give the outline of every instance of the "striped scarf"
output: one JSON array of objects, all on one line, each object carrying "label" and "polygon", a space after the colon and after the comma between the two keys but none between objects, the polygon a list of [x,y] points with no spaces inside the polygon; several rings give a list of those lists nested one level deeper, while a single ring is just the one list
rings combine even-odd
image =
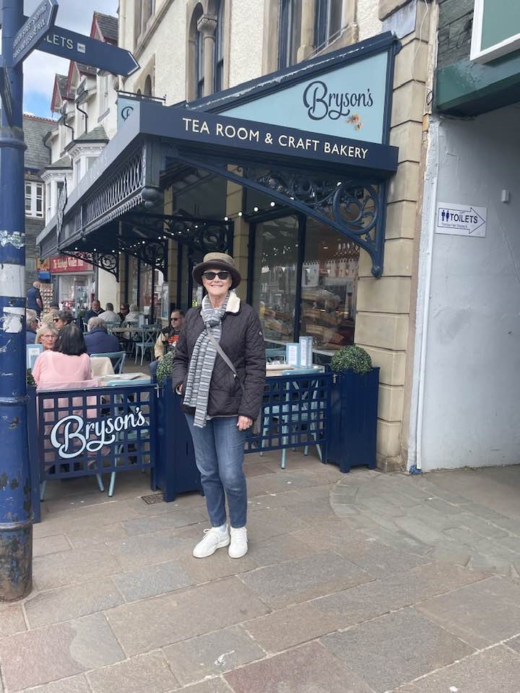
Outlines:
[{"label": "striped scarf", "polygon": [[[209,390],[217,352],[205,329],[199,336],[194,346],[193,352],[190,360],[184,400],[184,404],[195,409],[194,425],[202,428],[206,425],[209,394]],[[207,296],[203,298],[201,313],[205,328],[209,329],[216,340],[220,340],[222,328],[221,321],[225,314],[230,294],[228,293],[221,307],[217,309],[213,308]]]}]

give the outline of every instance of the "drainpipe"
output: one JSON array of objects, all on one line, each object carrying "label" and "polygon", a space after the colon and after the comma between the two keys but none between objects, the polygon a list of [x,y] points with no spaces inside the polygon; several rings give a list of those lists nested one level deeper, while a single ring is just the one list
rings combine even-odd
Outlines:
[{"label": "drainpipe", "polygon": [[[85,132],[88,132],[88,113],[80,108],[79,104],[76,104],[76,106],[77,110],[85,116]],[[73,134],[74,136],[74,132],[73,130]]]},{"label": "drainpipe", "polygon": [[428,166],[432,171],[429,189],[428,211],[423,226],[427,233],[421,253],[419,264],[419,279],[416,324],[422,328],[417,330],[416,351],[419,355],[418,363],[414,369],[414,399],[416,404],[415,427],[412,423],[412,436],[409,459],[410,464],[409,473],[418,473],[422,472],[423,450],[423,435],[426,365],[427,359],[431,288],[433,257],[433,248],[435,232],[437,195],[439,168],[439,123],[430,123],[430,145],[428,155]]}]

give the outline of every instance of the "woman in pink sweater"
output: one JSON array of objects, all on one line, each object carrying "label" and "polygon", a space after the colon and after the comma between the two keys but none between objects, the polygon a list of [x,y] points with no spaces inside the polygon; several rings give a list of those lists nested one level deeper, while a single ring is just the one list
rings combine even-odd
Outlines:
[{"label": "woman in pink sweater", "polygon": [[39,355],[35,362],[32,374],[39,389],[44,389],[48,385],[79,383],[93,379],[90,358],[87,353],[85,342],[82,333],[76,325],[71,324],[62,328],[55,346],[54,350],[45,351]]}]

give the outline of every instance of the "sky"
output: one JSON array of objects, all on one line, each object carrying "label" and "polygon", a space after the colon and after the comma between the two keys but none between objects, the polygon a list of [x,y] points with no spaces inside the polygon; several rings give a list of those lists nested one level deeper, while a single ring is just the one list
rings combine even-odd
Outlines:
[{"label": "sky", "polygon": [[[24,111],[43,117],[52,117],[50,109],[55,73],[68,74],[69,61],[35,50],[24,63]],[[89,36],[92,22],[93,12],[97,10],[116,16],[118,5],[118,0],[59,0],[59,6],[56,18],[56,25]],[[25,14],[30,15],[42,0],[25,0]]]}]

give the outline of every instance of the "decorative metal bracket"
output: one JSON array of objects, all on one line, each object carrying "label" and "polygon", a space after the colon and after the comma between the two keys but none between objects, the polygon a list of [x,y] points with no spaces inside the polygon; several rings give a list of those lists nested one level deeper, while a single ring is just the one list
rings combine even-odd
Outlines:
[{"label": "decorative metal bracket", "polygon": [[117,254],[109,253],[62,250],[61,253],[68,256],[75,257],[113,274],[118,282],[119,280],[119,258]]},{"label": "decorative metal bracket", "polygon": [[117,236],[117,242],[121,252],[127,253],[135,257],[142,262],[149,265],[162,272],[165,280],[167,280],[168,270],[168,242],[163,238],[152,239],[134,235]]},{"label": "decorative metal bracket", "polygon": [[372,274],[379,279],[383,271],[385,223],[386,187],[384,182],[376,184],[367,181],[350,178],[342,180],[320,177],[284,169],[273,169],[266,173],[246,167],[235,169],[243,175],[228,170],[228,163],[213,162],[198,160],[179,152],[177,158],[190,166],[212,172],[245,187],[270,196],[273,201],[309,216],[333,228],[370,254],[372,261]]},{"label": "decorative metal bracket", "polygon": [[233,221],[212,220],[183,215],[165,215],[133,213],[125,217],[125,221],[138,229],[154,234],[158,237],[166,237],[203,253],[212,252],[229,252],[232,243]]}]

